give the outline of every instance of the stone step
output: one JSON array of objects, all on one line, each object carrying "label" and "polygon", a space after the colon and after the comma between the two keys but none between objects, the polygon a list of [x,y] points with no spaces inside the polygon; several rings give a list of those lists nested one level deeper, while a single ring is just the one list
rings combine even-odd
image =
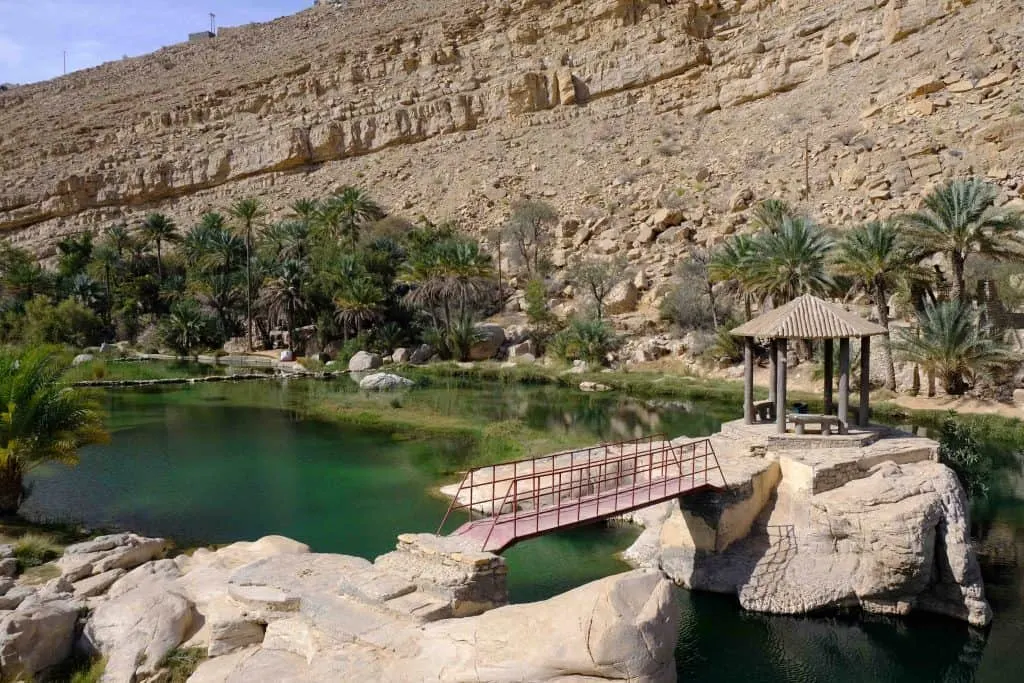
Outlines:
[{"label": "stone step", "polygon": [[388,601],[416,591],[416,586],[407,579],[392,573],[373,568],[353,572],[343,578],[338,584],[339,592],[361,601],[371,603],[379,603]]}]

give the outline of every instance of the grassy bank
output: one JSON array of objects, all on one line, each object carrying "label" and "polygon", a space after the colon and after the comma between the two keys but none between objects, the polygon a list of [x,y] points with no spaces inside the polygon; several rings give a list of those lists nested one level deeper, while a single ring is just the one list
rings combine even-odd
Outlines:
[{"label": "grassy bank", "polygon": [[67,382],[107,380],[108,381],[134,381],[212,376],[226,374],[226,367],[187,362],[159,361],[127,361],[112,359],[98,358],[71,368],[66,375]]}]

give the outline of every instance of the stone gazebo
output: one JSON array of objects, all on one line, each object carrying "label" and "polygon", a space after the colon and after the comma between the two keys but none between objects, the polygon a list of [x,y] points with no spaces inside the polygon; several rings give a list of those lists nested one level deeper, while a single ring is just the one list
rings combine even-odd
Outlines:
[{"label": "stone gazebo", "polygon": [[[825,415],[833,415],[833,342],[838,338],[840,353],[838,415],[840,430],[845,431],[849,424],[850,364],[850,338],[861,338],[860,365],[860,402],[858,414],[858,426],[867,428],[869,419],[870,337],[887,333],[882,326],[865,320],[839,307],[811,295],[804,295],[791,302],[771,311],[732,330],[732,335],[744,337],[745,372],[744,377],[744,422],[749,425],[755,422],[754,379],[754,345],[757,338],[770,340],[769,407],[774,407],[774,416],[779,434],[785,434],[787,429],[787,357],[789,340],[824,340],[824,393]],[[770,411],[757,411],[770,416]]]}]

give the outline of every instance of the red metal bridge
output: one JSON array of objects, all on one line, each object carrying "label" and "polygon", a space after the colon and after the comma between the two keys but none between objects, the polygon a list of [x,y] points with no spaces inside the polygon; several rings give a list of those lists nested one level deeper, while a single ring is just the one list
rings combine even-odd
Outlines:
[{"label": "red metal bridge", "polygon": [[[471,520],[454,531],[452,535],[465,536],[480,542],[481,550],[500,552],[519,541],[547,533],[612,517],[696,491],[727,485],[711,443],[706,439],[673,445],[662,434],[635,440],[603,444],[589,448],[478,468],[466,473],[438,530],[439,535],[453,511],[466,510]],[[709,472],[717,472],[714,485],[709,478]]]}]

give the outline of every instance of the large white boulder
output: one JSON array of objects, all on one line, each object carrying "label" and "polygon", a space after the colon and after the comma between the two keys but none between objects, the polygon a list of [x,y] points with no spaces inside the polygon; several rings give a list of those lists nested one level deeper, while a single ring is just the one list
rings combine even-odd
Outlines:
[{"label": "large white boulder", "polygon": [[30,678],[43,670],[59,664],[71,654],[74,638],[78,610],[69,603],[62,601],[51,601],[44,604],[9,612],[0,619],[0,673],[4,680],[16,680],[20,675],[27,674]]},{"label": "large white boulder", "polygon": [[178,593],[167,590],[165,586],[143,586],[114,599],[99,603],[87,621],[82,638],[87,650],[100,654],[108,660],[103,678],[104,683],[133,683],[156,673],[165,656],[181,644],[193,622],[193,603]]},{"label": "large white boulder", "polygon": [[361,389],[368,391],[391,391],[408,388],[414,385],[414,382],[406,378],[394,374],[386,373],[374,373],[361,379],[359,385]]},{"label": "large white boulder", "polygon": [[377,354],[364,351],[359,351],[350,359],[348,367],[350,372],[365,372],[380,368],[383,364],[382,358]]}]

